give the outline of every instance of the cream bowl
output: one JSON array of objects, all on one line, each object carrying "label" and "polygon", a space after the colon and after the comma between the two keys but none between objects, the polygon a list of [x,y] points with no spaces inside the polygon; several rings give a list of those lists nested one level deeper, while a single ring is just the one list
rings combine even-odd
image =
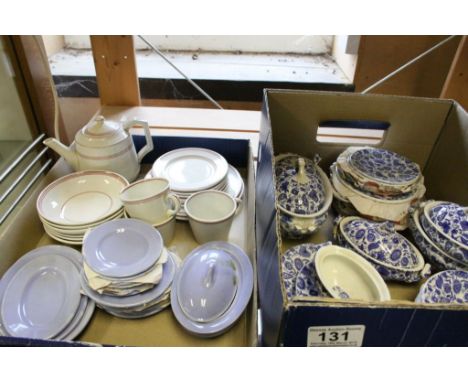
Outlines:
[{"label": "cream bowl", "polygon": [[353,251],[339,246],[331,245],[320,248],[314,259],[317,274],[321,282],[331,296],[341,299],[351,299],[367,301],[386,301],[390,299],[390,293],[382,277],[369,262]]},{"label": "cream bowl", "polygon": [[206,190],[191,195],[186,201],[184,207],[186,213],[189,219],[189,223],[196,240],[201,244],[211,241],[226,241],[228,237],[230,229],[237,207],[237,201],[231,196],[224,192],[212,190]]}]

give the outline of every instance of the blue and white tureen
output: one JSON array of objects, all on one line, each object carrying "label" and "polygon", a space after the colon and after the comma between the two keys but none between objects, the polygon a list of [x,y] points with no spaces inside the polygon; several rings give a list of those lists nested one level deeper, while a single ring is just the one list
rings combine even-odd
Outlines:
[{"label": "blue and white tureen", "polygon": [[318,165],[318,158],[314,161],[310,159],[293,154],[283,154],[275,157],[275,168],[276,184],[277,204],[280,214],[280,224],[283,235],[290,238],[299,239],[308,236],[314,232],[326,221],[328,213],[333,197],[331,186],[325,174]]},{"label": "blue and white tureen", "polygon": [[346,217],[339,220],[335,230],[336,239],[344,246],[349,248],[355,251],[368,260],[386,280],[391,280],[407,282],[416,282],[430,274],[430,265],[424,263],[424,258],[415,246],[404,237],[396,232],[393,224],[389,222],[378,223],[357,217]]},{"label": "blue and white tureen", "polygon": [[468,272],[457,270],[447,270],[433,275],[424,283],[420,290],[415,302],[422,303],[456,304],[468,304]]}]

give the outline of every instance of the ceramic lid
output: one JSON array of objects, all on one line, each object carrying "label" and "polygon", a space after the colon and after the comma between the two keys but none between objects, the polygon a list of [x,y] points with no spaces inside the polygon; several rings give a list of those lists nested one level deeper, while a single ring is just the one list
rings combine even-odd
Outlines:
[{"label": "ceramic lid", "polygon": [[192,320],[198,322],[209,322],[219,317],[227,311],[231,305],[236,295],[238,287],[239,281],[238,269],[230,253],[224,249],[216,248],[209,248],[187,259],[183,266],[177,287],[178,291],[178,301],[181,308],[185,315]]},{"label": "ceramic lid", "polygon": [[350,155],[349,160],[350,165],[358,172],[379,182],[394,184],[404,184],[416,182],[421,175],[419,166],[405,157],[394,152],[379,148],[365,147],[355,151]]},{"label": "ceramic lid", "polygon": [[315,162],[307,158],[291,155],[282,157],[276,161],[275,169],[276,179],[276,187],[278,198],[278,203],[280,207],[289,212],[301,215],[310,215],[320,211],[324,204],[326,199],[326,193],[324,183],[318,171]]},{"label": "ceramic lid", "polygon": [[340,228],[347,241],[356,249],[377,261],[395,268],[409,270],[422,268],[423,262],[421,255],[413,245],[404,237],[396,232],[393,223],[389,222],[378,223],[359,218],[350,218],[346,223],[340,224]]},{"label": "ceramic lid", "polygon": [[107,147],[118,143],[128,138],[128,134],[120,124],[105,120],[103,116],[97,116],[94,120],[90,121],[87,125],[76,134],[75,140],[77,144],[88,147]]},{"label": "ceramic lid", "polygon": [[428,212],[428,216],[431,221],[451,239],[463,245],[468,246],[468,213],[466,209],[455,203],[441,202],[443,203],[438,203],[431,207]]}]

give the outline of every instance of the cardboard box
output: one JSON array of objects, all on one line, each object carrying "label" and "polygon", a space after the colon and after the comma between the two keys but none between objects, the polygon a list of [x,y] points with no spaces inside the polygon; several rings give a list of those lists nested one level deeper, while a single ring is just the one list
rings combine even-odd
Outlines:
[{"label": "cardboard box", "polygon": [[388,283],[392,300],[384,303],[297,297],[289,302],[286,297],[280,270],[281,255],[287,248],[305,242],[322,242],[331,239],[332,218],[310,239],[302,241],[283,240],[280,235],[278,213],[275,207],[274,155],[286,152],[293,152],[311,158],[317,153],[323,158],[319,165],[328,173],[330,165],[348,145],[337,142],[317,142],[317,129],[320,124],[330,126],[330,121],[384,121],[388,126],[378,146],[401,153],[420,165],[424,174],[428,198],[453,201],[468,206],[468,115],[456,102],[448,100],[327,92],[266,90],[264,94],[257,172],[256,195],[257,204],[256,223],[258,276],[263,344],[290,346],[320,345],[318,340],[333,331],[339,334],[347,331],[349,336],[356,334],[358,340],[341,342],[344,344],[370,346],[468,346],[468,306],[452,305],[426,305],[413,303],[420,285]]},{"label": "cardboard box", "polygon": [[[158,314],[144,319],[128,320],[116,318],[97,308],[89,324],[77,339],[72,342],[48,341],[9,337],[0,337],[0,346],[78,346],[86,344],[95,344],[133,346],[257,346],[257,297],[256,282],[254,278],[254,289],[251,300],[245,312],[231,329],[220,336],[209,339],[202,339],[189,334],[179,325],[172,313],[171,309],[167,308]],[[143,159],[142,176],[151,168],[151,164],[161,155],[171,150],[184,147],[204,147],[218,152],[224,156],[228,162],[237,168],[244,178],[245,186],[244,201],[233,223],[230,233],[229,240],[243,248],[250,257],[256,274],[254,221],[255,209],[254,167],[249,140],[230,139],[164,137],[153,137],[155,149]],[[23,208],[16,212],[11,224],[1,233],[0,242],[2,253],[0,260],[0,276],[22,255],[33,248],[49,244],[61,244],[54,241],[45,234],[36,211],[36,200],[39,193],[47,184],[71,171],[64,161],[60,160],[30,195]],[[182,258],[199,245],[193,238],[188,222],[177,222],[174,240],[169,244]],[[137,149],[144,145],[144,136],[133,136]]]}]

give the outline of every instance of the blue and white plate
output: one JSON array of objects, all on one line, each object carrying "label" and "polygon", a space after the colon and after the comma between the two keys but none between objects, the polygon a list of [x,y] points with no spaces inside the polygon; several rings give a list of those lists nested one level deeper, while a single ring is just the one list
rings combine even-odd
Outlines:
[{"label": "blue and white plate", "polygon": [[318,277],[315,267],[314,261],[313,260],[306,264],[305,264],[299,272],[296,278],[295,288],[295,292],[296,296],[319,297],[330,297],[322,285]]},{"label": "blue and white plate", "polygon": [[468,272],[459,270],[447,270],[438,273],[432,276],[425,282],[421,288],[417,298],[417,302],[424,303],[437,303],[460,304],[468,304]]},{"label": "blue and white plate", "polygon": [[[316,163],[308,158],[303,158],[293,154],[280,157],[275,164],[276,186],[279,206],[288,212],[300,215],[311,215],[321,210],[326,201],[326,189],[324,185],[322,177],[317,169]],[[299,167],[302,160],[304,161],[304,168]]]},{"label": "blue and white plate", "polygon": [[468,246],[468,213],[466,208],[454,203],[444,202],[440,202],[431,207],[428,212],[428,217],[437,227],[441,231],[452,240],[464,246]]},{"label": "blue and white plate", "polygon": [[[325,243],[317,244],[309,243],[298,245],[291,248],[286,251],[281,258],[282,262],[282,269],[283,281],[285,286],[287,297],[291,298],[296,295],[297,290],[296,280],[298,275],[304,267],[313,261],[316,253],[319,249],[327,245],[332,245],[330,241]],[[307,295],[305,283],[300,282],[299,289],[301,289],[301,295]],[[304,270],[303,280],[305,280],[308,275],[308,271]]]},{"label": "blue and white plate", "polygon": [[378,148],[365,147],[354,152],[350,155],[349,160],[350,165],[358,172],[365,176],[378,182],[393,184],[406,184],[416,182],[421,175],[419,166],[405,157],[394,152]]}]

